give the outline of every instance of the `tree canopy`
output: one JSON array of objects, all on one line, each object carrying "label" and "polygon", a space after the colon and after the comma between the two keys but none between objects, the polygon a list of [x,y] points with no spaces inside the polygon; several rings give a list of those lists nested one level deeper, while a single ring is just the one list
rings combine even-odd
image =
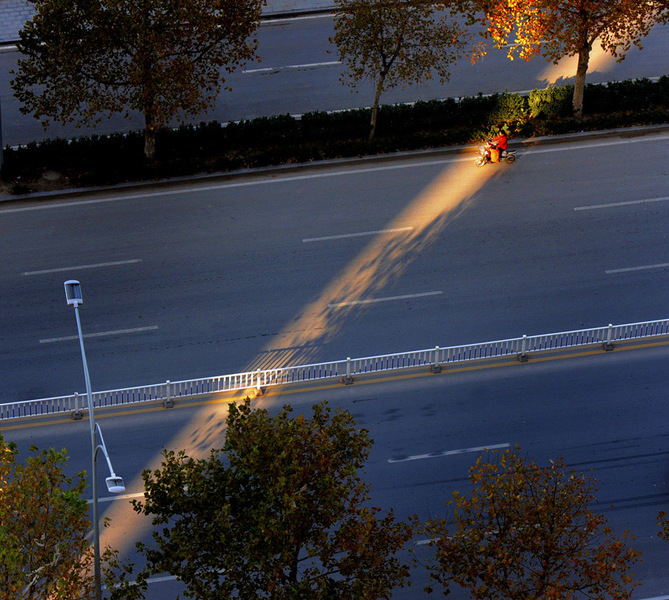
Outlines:
[{"label": "tree canopy", "polygon": [[336,44],[340,60],[344,63],[345,69],[342,81],[354,87],[362,81],[370,81],[375,88],[369,138],[374,138],[379,104],[382,93],[399,85],[418,84],[430,80],[435,72],[442,83],[450,78],[450,67],[460,55],[465,45],[464,29],[446,13],[447,2],[424,0],[335,0],[336,7],[333,42]]},{"label": "tree canopy", "polygon": [[495,459],[487,462],[482,454],[469,473],[473,489],[469,494],[454,493],[452,519],[433,519],[425,526],[437,554],[431,569],[432,579],[448,592],[453,582],[467,589],[475,600],[506,598],[510,600],[571,599],[581,596],[595,600],[628,599],[635,584],[630,569],[640,555],[629,546],[627,533],[617,538],[601,512],[594,512],[591,505],[594,500],[594,481],[583,474],[567,470],[562,460],[551,461],[545,468],[523,458],[517,448],[490,454]]},{"label": "tree canopy", "polygon": [[[65,451],[31,449],[31,455],[22,462],[18,460],[18,452],[15,445],[6,443],[0,434],[0,600],[90,600],[94,598],[93,551],[88,536],[91,526],[88,516],[88,505],[82,495],[86,485],[83,472],[71,477],[65,474],[67,458]],[[119,589],[114,586],[126,579],[127,568],[116,575],[116,553],[107,548],[103,555],[103,576],[110,589]],[[134,590],[124,588],[125,598],[133,597]]]},{"label": "tree canopy", "polygon": [[147,560],[147,573],[166,572],[177,576],[185,583],[187,597],[210,600],[237,597],[248,599],[297,600],[327,599],[350,600],[389,598],[393,587],[404,584],[409,574],[409,565],[396,556],[413,533],[410,525],[397,521],[392,511],[381,516],[380,509],[369,505],[368,487],[357,474],[367,458],[371,444],[367,430],[359,429],[347,411],[332,412],[325,404],[315,405],[312,417],[294,416],[287,405],[274,417],[265,410],[251,408],[248,398],[244,403],[230,405],[223,448],[213,450],[207,459],[195,459],[182,452],[165,451],[161,468],[143,473],[146,500],[134,502],[136,511],[151,516],[155,527],[152,545],[139,545]]},{"label": "tree canopy", "polygon": [[35,16],[21,29],[18,47],[22,56],[11,84],[23,112],[32,114],[47,127],[49,120],[91,125],[108,115],[120,113],[127,117],[135,110],[143,115],[145,128],[145,155],[151,160],[155,155],[155,132],[174,120],[200,114],[212,105],[224,82],[221,71],[231,72],[242,62],[255,56],[256,40],[250,38],[259,24],[262,0],[48,0],[30,0],[35,6]]},{"label": "tree canopy", "polygon": [[648,34],[653,25],[667,18],[666,0],[609,0],[605,1],[597,0],[460,0],[462,10],[470,16],[470,24],[477,22],[482,26],[482,36],[492,40],[499,47],[507,46],[509,58],[519,57],[528,60],[539,55],[554,63],[567,56],[578,56],[578,62],[573,101],[574,115],[581,119],[583,115],[583,94],[591,52],[595,43],[600,43],[603,50],[622,60],[633,44],[641,48],[641,39]]}]

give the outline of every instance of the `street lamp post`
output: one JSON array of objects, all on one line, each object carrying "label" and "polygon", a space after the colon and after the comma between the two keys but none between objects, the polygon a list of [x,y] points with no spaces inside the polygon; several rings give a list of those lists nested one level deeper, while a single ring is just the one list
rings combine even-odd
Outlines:
[{"label": "street lamp post", "polygon": [[[101,563],[99,532],[98,499],[96,460],[98,450],[102,450],[108,465],[111,476],[105,479],[109,493],[121,493],[125,491],[123,479],[115,474],[105,444],[100,427],[95,423],[94,410],[90,379],[84,346],[82,331],[78,307],[83,301],[80,283],[76,280],[69,280],[64,282],[67,304],[74,306],[85,380],[89,416],[92,464],[93,518],[94,540],[94,572],[95,594],[96,600],[101,600]],[[100,444],[96,443],[99,436]]]}]

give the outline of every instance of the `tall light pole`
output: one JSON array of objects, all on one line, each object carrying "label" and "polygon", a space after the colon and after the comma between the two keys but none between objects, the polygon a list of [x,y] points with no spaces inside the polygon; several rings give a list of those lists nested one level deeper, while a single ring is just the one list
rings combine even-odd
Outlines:
[{"label": "tall light pole", "polygon": [[[69,280],[64,282],[67,304],[74,306],[85,379],[89,417],[92,463],[91,483],[93,494],[94,559],[94,570],[95,596],[96,600],[101,600],[101,562],[99,532],[98,499],[96,460],[98,450],[102,450],[107,462],[110,472],[110,477],[105,478],[109,493],[123,493],[125,489],[122,478],[115,474],[106,448],[100,427],[95,422],[94,409],[89,372],[85,352],[78,305],[83,303],[81,288],[79,281],[75,280]],[[97,441],[98,435],[100,440],[99,445]]]}]

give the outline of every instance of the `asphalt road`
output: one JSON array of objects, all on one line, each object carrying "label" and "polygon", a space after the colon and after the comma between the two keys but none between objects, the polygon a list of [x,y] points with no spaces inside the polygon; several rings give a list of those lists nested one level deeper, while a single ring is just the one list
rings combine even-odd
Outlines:
[{"label": "asphalt road", "polygon": [[81,312],[93,388],[101,390],[238,372],[250,369],[358,357],[666,317],[667,273],[666,131],[522,149],[515,164],[474,168],[472,155],[426,156],[348,166],[335,164],[291,173],[85,195],[74,199],[7,204],[0,208],[1,302],[3,306],[0,346],[4,402],[70,393],[84,389],[73,313],[64,301],[63,280],[80,279],[85,297]]},{"label": "asphalt road", "polygon": [[[667,132],[621,132],[618,136],[534,147],[520,151],[516,164],[475,168],[472,155],[420,156],[348,166],[340,164],[264,176],[187,183],[155,189],[108,192],[43,202],[17,202],[0,208],[0,304],[0,359],[4,400],[38,397],[84,388],[74,317],[65,302],[62,281],[73,277],[82,281],[84,300],[81,312],[92,378],[95,390],[234,371],[251,366],[358,356],[665,317],[667,292]],[[666,547],[656,536],[655,517],[667,505],[666,346],[601,354],[590,357],[416,378],[370,385],[340,386],[255,400],[260,405],[273,407],[288,401],[301,411],[322,398],[352,411],[377,442],[365,472],[377,504],[405,514],[440,515],[452,489],[467,489],[466,474],[478,453],[459,450],[518,443],[537,462],[561,455],[575,469],[590,471],[598,480],[600,506],[618,533],[629,527],[645,557],[635,572],[644,585],[633,596],[640,599],[667,595]],[[129,495],[140,494],[139,472],[154,463],[161,447],[184,448],[199,454],[220,443],[224,425],[225,403],[127,414],[100,419],[116,471],[125,478]],[[54,425],[16,429],[6,423],[1,432],[24,449],[30,444],[70,448],[72,471],[89,468],[88,424],[66,420]],[[134,542],[149,535],[123,499],[111,503],[103,492],[103,506],[114,524],[103,538],[135,561]],[[413,589],[397,591],[396,600],[421,598],[426,573],[418,569]],[[178,584],[170,579],[152,582],[150,599],[168,598]],[[424,559],[429,549],[419,544],[417,554]]]},{"label": "asphalt road", "polygon": [[[361,85],[358,93],[341,84],[342,67],[337,61],[336,49],[327,41],[332,34],[332,17],[326,14],[313,17],[264,22],[258,31],[260,61],[245,65],[227,78],[226,84],[233,90],[221,92],[215,107],[207,114],[188,121],[195,123],[214,120],[221,122],[284,114],[298,114],[318,110],[335,110],[372,105],[373,93],[370,84]],[[466,58],[452,68],[450,81],[441,86],[438,82],[388,91],[382,98],[383,103],[407,102],[439,98],[469,96],[506,91],[513,92],[542,88],[551,83],[564,82],[575,74],[576,66],[573,60],[553,66],[540,59],[528,62],[507,60],[505,51],[492,51],[485,60],[474,66]],[[101,122],[94,131],[67,126],[53,125],[45,132],[36,120],[19,112],[19,105],[9,85],[11,69],[15,69],[18,56],[14,50],[0,48],[0,101],[2,105],[3,145],[23,144],[48,137],[73,137],[95,133],[102,134],[141,129],[144,123],[138,114],[129,122],[117,117]],[[655,28],[645,40],[643,51],[633,49],[621,64],[595,51],[591,59],[591,72],[587,80],[592,83],[646,77],[657,77],[667,74],[667,54],[669,26]]]},{"label": "asphalt road", "polygon": [[[445,505],[454,490],[468,491],[467,472],[484,447],[519,445],[526,456],[542,465],[561,455],[569,467],[590,474],[597,480],[596,511],[603,512],[618,535],[628,528],[636,537],[632,545],[644,555],[633,571],[643,585],[634,591],[634,599],[655,598],[668,593],[669,581],[666,570],[667,544],[657,538],[656,516],[669,502],[668,410],[666,404],[668,346],[601,353],[586,357],[512,364],[500,367],[435,375],[422,373],[400,380],[324,387],[255,399],[255,404],[275,410],[283,403],[290,403],[298,415],[318,401],[327,400],[332,407],[348,409],[376,441],[362,477],[371,485],[372,502],[386,510],[392,506],[401,519],[415,513],[423,519],[448,514]],[[113,502],[104,487],[105,461],[99,466],[101,508],[113,524],[103,532],[103,541],[121,550],[123,558],[142,564],[133,547],[137,539],[148,541],[149,525],[133,513],[128,500],[141,495],[140,470],[154,465],[160,448],[188,448],[189,453],[201,453],[221,442],[227,404],[220,402],[201,406],[134,412],[120,416],[98,413],[115,471],[126,479],[126,495]],[[89,469],[90,452],[87,421],[63,423],[25,429],[2,428],[4,437],[16,441],[23,452],[32,444],[69,448],[71,472]],[[413,573],[413,587],[395,592],[394,600],[429,598],[422,591],[428,577],[421,565]],[[151,581],[148,600],[172,598],[180,586],[172,579],[159,576]],[[423,535],[414,539],[416,555],[421,564],[431,556]],[[468,595],[455,589],[453,598],[465,600]]]}]

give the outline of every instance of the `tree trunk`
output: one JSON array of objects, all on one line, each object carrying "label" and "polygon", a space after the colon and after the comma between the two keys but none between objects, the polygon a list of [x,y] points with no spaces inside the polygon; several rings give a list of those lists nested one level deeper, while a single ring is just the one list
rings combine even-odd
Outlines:
[{"label": "tree trunk", "polygon": [[573,112],[575,117],[579,120],[583,120],[583,106],[585,82],[589,64],[589,59],[592,45],[588,43],[583,46],[580,51],[578,57],[578,64],[573,99]]},{"label": "tree trunk", "polygon": [[149,166],[155,163],[156,139],[156,126],[151,109],[147,109],[144,113],[145,128],[144,131],[144,153],[146,162]]},{"label": "tree trunk", "polygon": [[144,151],[145,157],[147,164],[151,164],[155,162],[155,150],[156,146],[155,135],[155,130],[151,127],[147,126],[145,129],[145,136]]},{"label": "tree trunk", "polygon": [[376,88],[370,124],[369,140],[373,139],[375,134],[378,114],[381,92],[382,94],[385,77],[385,73],[382,73]]}]

